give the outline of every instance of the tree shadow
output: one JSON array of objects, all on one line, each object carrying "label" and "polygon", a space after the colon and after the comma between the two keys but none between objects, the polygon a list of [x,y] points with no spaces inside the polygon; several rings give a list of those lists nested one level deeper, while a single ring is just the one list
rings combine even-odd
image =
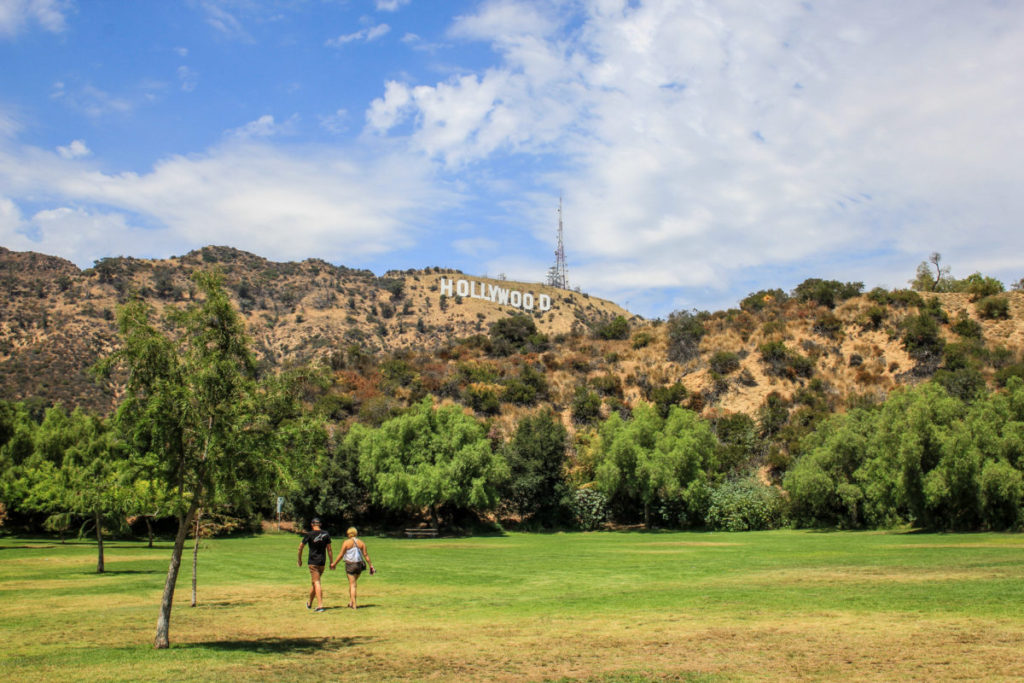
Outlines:
[{"label": "tree shadow", "polygon": [[340,650],[372,642],[373,639],[360,636],[344,636],[342,637],[307,638],[278,638],[230,639],[183,644],[175,646],[175,649],[213,650],[226,652],[235,651],[253,652],[259,654],[312,654]]},{"label": "tree shadow", "polygon": [[122,569],[111,569],[107,568],[103,572],[89,571],[78,572],[79,575],[122,575],[145,574],[162,574],[167,572],[158,569],[154,570]]},{"label": "tree shadow", "polygon": [[[66,547],[89,546],[95,548],[96,544],[95,541],[83,540],[71,540],[63,543],[57,542],[42,542],[38,544],[31,543],[18,545],[0,545],[0,550],[32,550],[55,549]],[[151,548],[145,545],[131,544],[122,544],[118,542],[106,541],[104,542],[105,551],[114,550],[120,551],[135,550],[173,550],[173,545],[155,545]]]}]

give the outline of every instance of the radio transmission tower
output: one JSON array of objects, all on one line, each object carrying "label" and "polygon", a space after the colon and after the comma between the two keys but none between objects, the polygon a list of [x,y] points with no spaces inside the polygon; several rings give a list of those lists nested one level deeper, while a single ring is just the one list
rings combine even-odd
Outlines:
[{"label": "radio transmission tower", "polygon": [[563,237],[562,204],[561,196],[559,200],[558,217],[557,248],[555,252],[556,260],[555,265],[549,268],[547,282],[548,285],[563,289],[568,289],[569,287]]}]

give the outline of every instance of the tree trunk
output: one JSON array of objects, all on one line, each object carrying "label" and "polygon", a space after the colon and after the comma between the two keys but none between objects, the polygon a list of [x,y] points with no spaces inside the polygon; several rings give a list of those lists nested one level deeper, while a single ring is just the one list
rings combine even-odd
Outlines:
[{"label": "tree trunk", "polygon": [[200,534],[200,529],[201,509],[198,509],[195,517],[194,538],[192,573],[192,584],[191,607],[197,607],[197,563]]},{"label": "tree trunk", "polygon": [[153,547],[153,533],[151,521],[150,517],[147,514],[144,518],[147,527],[148,543],[148,547],[151,548]]},{"label": "tree trunk", "polygon": [[429,507],[431,523],[434,529],[439,529],[439,520],[437,512],[437,505],[430,505]]},{"label": "tree trunk", "polygon": [[645,529],[650,529],[650,506],[649,502],[645,501],[644,504],[644,525]]},{"label": "tree trunk", "polygon": [[98,554],[97,573],[102,573],[105,571],[104,562],[104,551],[102,533],[102,520],[99,511],[95,511],[94,514],[95,523],[98,546]]},{"label": "tree trunk", "polygon": [[198,508],[198,494],[193,499],[187,514],[179,518],[179,523],[163,593],[154,645],[155,649],[165,649],[169,647],[169,624],[175,587],[179,571],[184,546],[192,520]]}]

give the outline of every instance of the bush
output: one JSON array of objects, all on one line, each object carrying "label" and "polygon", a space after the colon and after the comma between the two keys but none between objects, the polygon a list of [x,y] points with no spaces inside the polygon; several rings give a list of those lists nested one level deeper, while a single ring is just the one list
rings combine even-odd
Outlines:
[{"label": "bush", "polygon": [[466,388],[463,397],[465,404],[477,412],[486,415],[497,415],[500,411],[500,403],[497,394],[492,388],[486,387],[477,387],[471,386]]},{"label": "bush", "polygon": [[682,363],[687,362],[698,355],[701,340],[706,333],[704,322],[710,315],[705,312],[696,312],[678,311],[671,314],[667,322],[668,328],[668,358],[672,361]]},{"label": "bush", "polygon": [[788,349],[783,341],[773,341],[760,345],[759,350],[763,363],[768,366],[768,371],[775,376],[794,378],[798,376],[811,378],[815,365],[814,360]]},{"label": "bush", "polygon": [[881,306],[889,304],[892,299],[890,292],[884,288],[880,287],[875,287],[865,296],[871,301]]},{"label": "bush", "polygon": [[780,289],[775,289],[771,290],[761,290],[750,294],[739,302],[740,307],[743,311],[752,312],[758,312],[772,304],[780,304],[784,303],[788,300],[788,296]]},{"label": "bush", "polygon": [[581,385],[576,387],[573,399],[571,403],[571,411],[574,421],[581,424],[594,423],[599,417],[600,413],[601,399],[597,394],[587,389],[586,386]]},{"label": "bush", "polygon": [[832,309],[839,302],[859,295],[863,289],[863,283],[859,282],[842,283],[834,280],[822,280],[818,278],[809,278],[795,288],[792,295],[800,302],[813,302]]},{"label": "bush", "polygon": [[924,306],[924,301],[918,292],[907,289],[892,291],[889,295],[889,301],[890,305],[900,308],[916,307],[919,308]]},{"label": "bush", "polygon": [[991,277],[983,276],[980,273],[976,272],[961,280],[959,284],[959,289],[970,294],[973,301],[986,297],[1001,293],[1005,290],[1003,283],[996,279]]},{"label": "bush", "polygon": [[586,488],[576,490],[570,502],[571,512],[578,528],[585,531],[597,529],[607,520],[609,512],[608,499],[606,495],[595,489]]},{"label": "bush", "polygon": [[1012,376],[1024,379],[1024,363],[1014,363],[1006,366],[998,370],[995,375],[995,380],[1000,387],[1005,387]]},{"label": "bush", "polygon": [[547,336],[539,333],[532,317],[524,314],[517,314],[498,320],[490,326],[491,354],[498,356],[507,356],[517,352],[540,352],[546,350],[549,344]]},{"label": "bush", "polygon": [[973,365],[954,369],[941,368],[934,374],[934,381],[943,386],[950,395],[962,401],[970,402],[982,395],[986,388],[986,382],[981,373]]},{"label": "bush", "polygon": [[736,352],[720,351],[712,355],[709,362],[712,371],[720,375],[727,375],[739,369],[740,365],[740,357]]},{"label": "bush", "polygon": [[904,332],[901,339],[903,345],[909,355],[919,361],[934,359],[941,355],[944,347],[944,341],[940,338],[938,324],[934,317],[925,313],[906,318],[903,324]]},{"label": "bush", "polygon": [[987,319],[1007,319],[1010,317],[1009,312],[1009,301],[1007,297],[1003,296],[988,296],[979,300],[975,305],[977,311],[980,316]]},{"label": "bush", "polygon": [[632,343],[632,349],[640,349],[649,346],[654,340],[654,336],[647,332],[639,332],[633,336]]},{"label": "bush", "polygon": [[607,396],[614,396],[622,398],[623,394],[622,384],[618,376],[610,373],[604,375],[591,378],[589,382],[594,389],[602,395]]},{"label": "bush", "polygon": [[705,522],[708,528],[713,530],[736,531],[763,530],[779,528],[785,524],[784,499],[778,488],[768,486],[753,478],[747,478],[724,483],[711,491],[710,502]]},{"label": "bush", "polygon": [[651,400],[657,409],[662,419],[667,418],[669,412],[672,406],[679,406],[686,398],[688,393],[685,387],[682,383],[677,381],[672,386],[662,386],[654,387],[650,393]]},{"label": "bush", "polygon": [[875,305],[868,308],[865,312],[867,322],[866,326],[872,329],[878,329],[888,316],[888,310],[886,306],[882,305]]},{"label": "bush", "polygon": [[614,317],[611,321],[598,325],[595,329],[595,336],[601,339],[608,340],[623,340],[629,338],[630,327],[628,322],[623,316],[619,315]]},{"label": "bush", "polygon": [[980,339],[982,336],[982,326],[976,321],[970,318],[965,311],[961,311],[958,317],[951,327],[954,332],[962,337],[974,339]]},{"label": "bush", "polygon": [[842,336],[843,322],[836,316],[830,312],[818,317],[814,323],[812,329],[814,333],[829,339],[837,339]]},{"label": "bush", "polygon": [[930,297],[925,303],[919,312],[932,316],[939,324],[945,324],[949,322],[949,316],[942,306],[941,301],[936,297]]},{"label": "bush", "polygon": [[548,389],[548,384],[543,372],[527,364],[522,370],[519,376],[506,380],[503,397],[505,401],[518,405],[533,405],[540,399],[546,397]]}]

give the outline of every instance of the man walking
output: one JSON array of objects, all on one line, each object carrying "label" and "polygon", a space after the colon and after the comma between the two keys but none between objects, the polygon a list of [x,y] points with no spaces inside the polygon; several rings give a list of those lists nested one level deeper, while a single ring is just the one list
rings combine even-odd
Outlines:
[{"label": "man walking", "polygon": [[306,605],[307,609],[311,609],[314,596],[317,601],[316,612],[324,612],[321,579],[328,557],[333,564],[333,550],[331,544],[331,538],[328,532],[321,529],[319,518],[314,517],[310,522],[312,530],[304,535],[298,550],[298,566],[302,567],[302,550],[305,545],[309,544],[308,562],[312,585]]}]

